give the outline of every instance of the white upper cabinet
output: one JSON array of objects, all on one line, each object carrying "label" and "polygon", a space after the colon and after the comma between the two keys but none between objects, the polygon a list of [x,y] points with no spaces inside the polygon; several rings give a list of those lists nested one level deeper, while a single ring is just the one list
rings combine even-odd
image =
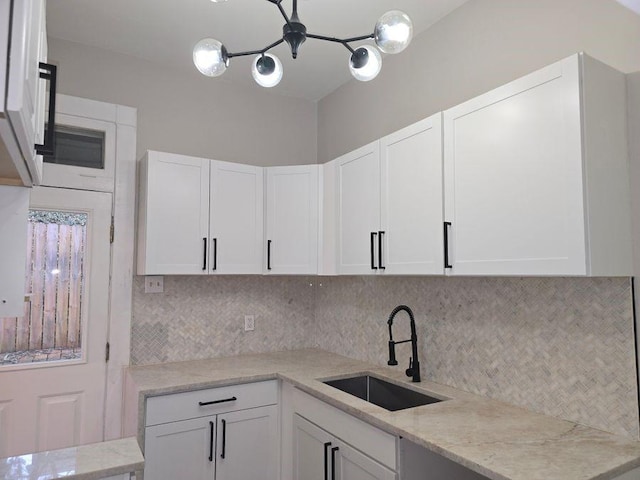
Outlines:
[{"label": "white upper cabinet", "polygon": [[630,211],[625,117],[626,105],[624,75],[586,56],[575,55],[444,112],[445,150],[445,221],[452,223],[448,228],[448,260],[452,266],[450,272],[459,275],[631,275]]},{"label": "white upper cabinet", "polygon": [[163,274],[172,274],[195,275],[208,273],[209,219],[209,176],[210,164],[209,160],[173,154],[149,151],[141,161],[140,174],[138,247],[138,274],[146,275]]},{"label": "white upper cabinet", "polygon": [[272,167],[266,169],[266,209],[265,272],[273,274],[315,274],[318,270],[318,244],[319,180],[318,176],[319,166],[315,165],[308,166]]},{"label": "white upper cabinet", "polygon": [[262,254],[264,219],[263,213],[264,191],[263,168],[226,162],[211,161],[210,226],[211,248],[209,267],[209,273],[230,274],[262,274]]},{"label": "white upper cabinet", "polygon": [[138,275],[178,274],[185,275],[212,274],[241,274],[262,272],[263,218],[263,168],[166,153],[149,151],[141,161],[138,244]]},{"label": "white upper cabinet", "polygon": [[368,274],[375,273],[377,269],[378,236],[380,229],[380,157],[379,142],[376,141],[341,157],[336,161],[337,177],[338,212],[338,235],[337,250],[338,274]]},{"label": "white upper cabinet", "polygon": [[18,1],[0,0],[0,93],[0,156],[0,176],[3,183],[18,183],[30,186],[41,182],[42,174],[42,156],[36,155],[35,143],[43,143],[45,101],[44,80],[40,79],[39,63],[47,60],[46,28],[45,19],[45,0],[24,0]]},{"label": "white upper cabinet", "polygon": [[443,220],[442,149],[442,118],[440,113],[383,138],[380,142],[381,160],[381,220],[382,250],[378,266],[387,274],[443,274],[443,241],[442,224]]},{"label": "white upper cabinet", "polygon": [[338,272],[342,274],[443,274],[443,250],[442,135],[441,114],[437,114],[337,159],[338,221]]}]

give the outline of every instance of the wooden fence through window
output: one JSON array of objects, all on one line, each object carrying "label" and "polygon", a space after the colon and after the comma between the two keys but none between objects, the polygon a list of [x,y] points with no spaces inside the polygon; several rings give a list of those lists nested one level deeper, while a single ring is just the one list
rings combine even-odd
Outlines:
[{"label": "wooden fence through window", "polygon": [[29,214],[25,291],[30,301],[25,301],[24,316],[15,318],[0,318],[0,354],[24,351],[54,348],[81,348],[81,318],[84,252],[86,241],[86,230],[87,214],[38,211],[32,210]]}]

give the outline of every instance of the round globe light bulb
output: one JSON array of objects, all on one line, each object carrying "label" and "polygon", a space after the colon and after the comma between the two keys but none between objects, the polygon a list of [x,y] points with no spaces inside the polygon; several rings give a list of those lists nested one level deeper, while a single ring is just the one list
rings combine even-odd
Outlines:
[{"label": "round globe light bulb", "polygon": [[254,79],[260,86],[270,88],[279,84],[283,76],[283,69],[281,61],[276,56],[266,52],[264,55],[257,55],[252,63],[251,71]]},{"label": "round globe light bulb", "polygon": [[196,67],[204,76],[215,77],[222,75],[226,70],[228,65],[228,61],[226,49],[220,41],[210,38],[201,39],[194,47],[193,52],[193,61]]},{"label": "round globe light bulb", "polygon": [[397,10],[393,10],[382,15],[376,24],[374,32],[375,41],[378,47],[383,53],[392,54],[400,53],[410,44],[413,34],[413,25],[408,15],[401,11]]},{"label": "round globe light bulb", "polygon": [[379,51],[375,48],[369,45],[365,45],[358,48],[355,53],[351,56],[349,63],[349,69],[354,78],[360,81],[369,81],[375,78],[381,70],[382,66],[382,58]]}]

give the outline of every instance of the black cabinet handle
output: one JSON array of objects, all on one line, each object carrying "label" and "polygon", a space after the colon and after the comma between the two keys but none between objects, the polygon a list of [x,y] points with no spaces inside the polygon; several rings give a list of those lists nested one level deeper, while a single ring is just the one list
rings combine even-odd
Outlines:
[{"label": "black cabinet handle", "polygon": [[328,446],[329,448],[332,444],[331,442],[327,442],[325,443],[324,444],[324,480],[329,480],[328,477],[328,471],[327,467],[329,454],[328,451]]},{"label": "black cabinet handle", "polygon": [[208,458],[210,462],[213,462],[214,436],[214,423],[215,422],[211,421],[209,422],[210,426],[210,443],[209,456]]},{"label": "black cabinet handle", "polygon": [[203,239],[204,248],[203,259],[203,265],[202,270],[205,271],[207,270],[207,239],[205,236]]},{"label": "black cabinet handle", "polygon": [[56,97],[57,83],[57,67],[54,65],[41,62],[39,64],[39,78],[50,81],[49,105],[48,120],[48,127],[45,135],[44,144],[35,144],[36,153],[40,155],[55,156],[55,150],[54,138],[55,130]]},{"label": "black cabinet handle", "polygon": [[333,447],[331,450],[331,463],[332,461],[331,470],[331,480],[335,480],[336,476],[336,454],[339,450],[339,447]]},{"label": "black cabinet handle", "polygon": [[226,420],[223,419],[221,420],[222,424],[222,431],[223,429],[222,436],[222,441],[221,458],[223,459],[225,458],[226,450]]},{"label": "black cabinet handle", "polygon": [[386,233],[383,231],[379,231],[378,234],[378,261],[379,269],[383,270],[386,268],[383,264],[383,235]]},{"label": "black cabinet handle", "polygon": [[212,240],[213,244],[213,265],[212,270],[214,270],[214,272],[217,268],[217,238],[213,238]]},{"label": "black cabinet handle", "polygon": [[370,247],[371,251],[371,269],[375,270],[375,269],[379,268],[375,266],[375,247],[377,232],[371,232],[371,243]]},{"label": "black cabinet handle", "polygon": [[199,406],[206,406],[210,405],[223,403],[228,402],[232,402],[237,400],[237,397],[234,396],[229,398],[224,399],[211,401],[205,402],[199,402]]},{"label": "black cabinet handle", "polygon": [[449,262],[449,227],[453,224],[450,222],[444,222],[444,268],[449,269],[453,267]]},{"label": "black cabinet handle", "polygon": [[271,245],[272,241],[271,240],[267,240],[267,270],[271,270]]}]

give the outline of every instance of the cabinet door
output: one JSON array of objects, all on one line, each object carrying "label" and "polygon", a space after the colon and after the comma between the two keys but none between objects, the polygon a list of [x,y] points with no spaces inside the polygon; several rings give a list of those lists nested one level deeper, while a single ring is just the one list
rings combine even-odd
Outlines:
[{"label": "cabinet door", "polygon": [[206,274],[208,267],[207,257],[209,240],[209,160],[159,152],[148,152],[147,157],[142,163],[141,170],[138,263],[138,274],[148,275],[159,274]]},{"label": "cabinet door", "polygon": [[337,442],[337,450],[333,451],[332,468],[336,470],[335,480],[396,480],[398,474],[384,466],[350,446],[342,442]]},{"label": "cabinet door", "polygon": [[586,275],[585,211],[584,207],[580,109],[579,58],[575,56],[552,65],[444,112],[445,148],[445,219],[451,223],[449,248],[453,274],[466,275]]},{"label": "cabinet door", "polygon": [[45,23],[45,0],[22,0],[13,3],[10,62],[6,107],[12,126],[34,183],[39,183],[41,176],[41,164],[36,168],[35,144],[39,128],[37,127],[39,100],[39,62],[41,58],[41,37]]},{"label": "cabinet door", "polygon": [[2,275],[0,275],[0,317],[22,317],[24,313],[24,299],[25,295],[24,282],[27,245],[27,234],[29,198],[31,189],[23,187],[0,186],[0,247],[0,265],[2,265]]},{"label": "cabinet door", "polygon": [[281,167],[268,168],[266,176],[266,273],[281,274],[317,274],[318,253],[318,165],[309,166]]},{"label": "cabinet door", "polygon": [[330,472],[331,464],[330,460],[331,448],[335,441],[333,436],[296,414],[293,421],[293,480],[328,480],[330,477]]},{"label": "cabinet door", "polygon": [[386,274],[443,274],[443,241],[442,128],[441,113],[431,117],[383,138],[381,142],[381,228],[383,239],[382,267]]},{"label": "cabinet door", "polygon": [[380,163],[379,142],[377,141],[337,159],[338,219],[338,274],[371,274],[378,272],[378,233],[380,229]]},{"label": "cabinet door", "polygon": [[[260,479],[265,480],[274,480],[278,479],[279,449],[278,409],[276,405],[223,414],[218,416],[218,431],[216,480]],[[190,478],[186,476],[181,478]]]},{"label": "cabinet door", "polygon": [[231,274],[260,274],[263,270],[263,207],[264,201],[263,168],[225,162],[211,161],[210,229],[212,260],[209,266],[210,273]]},{"label": "cabinet door", "polygon": [[213,480],[215,471],[215,442],[216,416],[212,416],[196,419],[170,423],[145,428],[145,463],[144,476],[145,480],[174,480],[178,479],[201,480]]}]

